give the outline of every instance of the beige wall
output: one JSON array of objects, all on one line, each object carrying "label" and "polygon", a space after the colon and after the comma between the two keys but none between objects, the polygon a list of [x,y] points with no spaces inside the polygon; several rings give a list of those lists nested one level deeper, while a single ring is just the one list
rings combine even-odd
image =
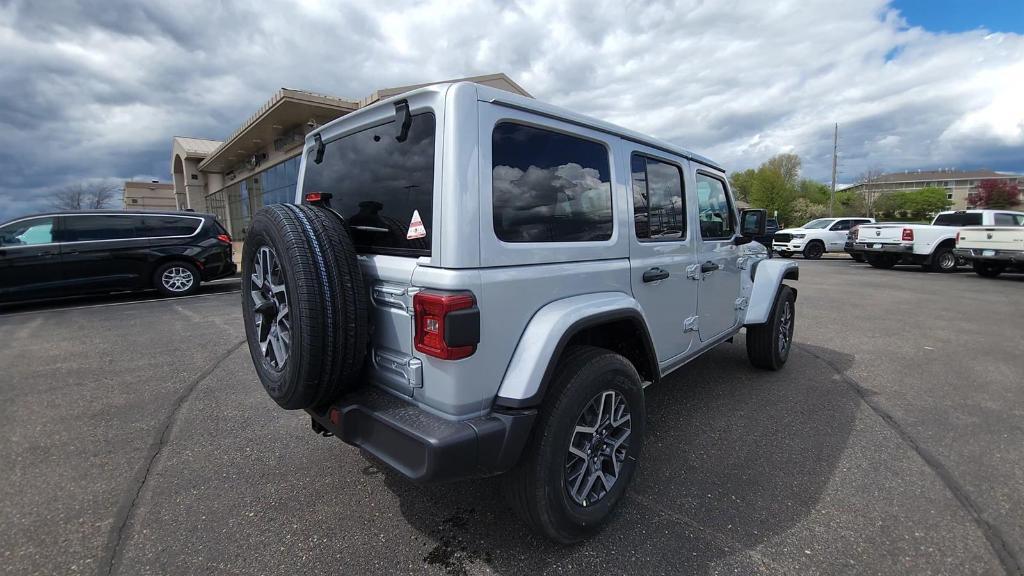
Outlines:
[{"label": "beige wall", "polygon": [[173,184],[167,183],[125,182],[123,198],[124,209],[129,210],[177,210]]}]

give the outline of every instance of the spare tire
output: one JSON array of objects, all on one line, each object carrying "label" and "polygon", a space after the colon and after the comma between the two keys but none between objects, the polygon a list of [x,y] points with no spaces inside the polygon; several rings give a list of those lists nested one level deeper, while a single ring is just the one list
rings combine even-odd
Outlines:
[{"label": "spare tire", "polygon": [[241,282],[243,318],[250,353],[259,379],[270,396],[284,409],[314,408],[328,404],[358,383],[367,347],[369,329],[367,292],[352,241],[340,218],[324,209],[306,205],[276,204],[261,208],[253,218],[243,248]]}]

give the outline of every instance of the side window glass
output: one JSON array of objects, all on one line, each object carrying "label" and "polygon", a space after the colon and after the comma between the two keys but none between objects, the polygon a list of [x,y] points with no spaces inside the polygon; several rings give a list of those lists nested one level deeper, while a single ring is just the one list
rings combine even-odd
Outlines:
[{"label": "side window glass", "polygon": [[994,216],[994,224],[997,226],[1013,226],[1018,225],[1014,216],[1014,215],[1003,213],[996,213]]},{"label": "side window glass", "polygon": [[145,218],[145,228],[144,235],[152,237],[189,236],[193,234],[197,229],[201,222],[194,218],[167,216],[147,216]]},{"label": "side window glass", "polygon": [[114,215],[70,215],[64,217],[64,240],[69,242],[128,239],[140,236],[137,228],[142,224],[138,217]]},{"label": "side window glass", "polygon": [[600,143],[544,129],[506,122],[495,125],[492,137],[493,226],[497,237],[504,242],[579,242],[608,240],[611,236],[613,227],[609,157],[607,148]]},{"label": "side window glass", "polygon": [[849,230],[851,225],[851,221],[847,220],[840,220],[833,225],[831,229],[833,231],[845,231]]},{"label": "side window glass", "polygon": [[1024,226],[1024,215],[1016,215],[1014,216],[1017,227],[1018,226]]},{"label": "side window glass", "polygon": [[698,172],[696,178],[699,218],[702,239],[727,239],[733,236],[735,227],[734,218],[730,204],[722,181]]},{"label": "side window glass", "polygon": [[54,243],[53,230],[54,219],[50,218],[38,218],[11,224],[0,229],[0,246],[22,246]]},{"label": "side window glass", "polygon": [[634,223],[637,239],[644,240],[678,239],[686,237],[685,200],[683,194],[681,171],[677,166],[637,154],[632,154],[631,161]]}]

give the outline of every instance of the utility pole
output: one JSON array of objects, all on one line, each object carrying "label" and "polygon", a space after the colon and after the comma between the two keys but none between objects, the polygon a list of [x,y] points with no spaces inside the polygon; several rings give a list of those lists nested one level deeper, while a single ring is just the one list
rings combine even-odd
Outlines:
[{"label": "utility pole", "polygon": [[834,132],[834,142],[832,168],[831,193],[830,196],[828,213],[830,217],[833,215],[833,210],[836,188],[837,166],[838,134],[838,125],[836,122]]}]

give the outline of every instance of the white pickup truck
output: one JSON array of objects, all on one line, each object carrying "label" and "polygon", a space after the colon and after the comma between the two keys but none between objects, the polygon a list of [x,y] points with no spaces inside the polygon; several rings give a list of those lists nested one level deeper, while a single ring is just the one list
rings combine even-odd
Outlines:
[{"label": "white pickup truck", "polygon": [[995,226],[962,227],[957,234],[954,252],[958,257],[970,261],[975,272],[982,277],[996,277],[1011,267],[1024,272],[1024,214],[1010,215],[996,213]]},{"label": "white pickup truck", "polygon": [[872,267],[888,269],[898,264],[919,264],[934,272],[949,272],[955,270],[962,262],[954,252],[957,232],[960,228],[970,226],[995,226],[999,222],[1013,222],[1016,216],[1024,216],[1024,213],[998,210],[943,211],[935,217],[931,225],[919,224],[881,224],[861,225],[858,230],[855,248],[863,251],[866,260]]}]

